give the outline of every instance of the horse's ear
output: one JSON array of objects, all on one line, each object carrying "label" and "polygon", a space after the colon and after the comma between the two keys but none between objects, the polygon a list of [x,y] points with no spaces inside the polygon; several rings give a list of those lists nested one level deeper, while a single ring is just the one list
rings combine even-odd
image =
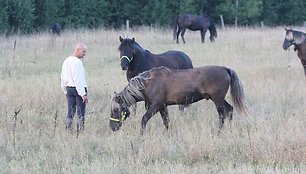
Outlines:
[{"label": "horse's ear", "polygon": [[120,35],[119,38],[120,42],[124,41],[123,40],[123,39]]},{"label": "horse's ear", "polygon": [[132,43],[135,42],[135,38],[133,37],[132,39]]},{"label": "horse's ear", "polygon": [[120,95],[117,95],[117,93],[115,93],[115,100],[116,102],[121,104],[122,102],[123,104],[123,101]]}]

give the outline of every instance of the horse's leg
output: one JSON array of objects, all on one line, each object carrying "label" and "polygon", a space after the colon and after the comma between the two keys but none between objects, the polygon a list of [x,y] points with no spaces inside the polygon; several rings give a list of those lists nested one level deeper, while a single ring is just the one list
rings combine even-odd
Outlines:
[{"label": "horse's leg", "polygon": [[167,130],[168,130],[169,126],[169,118],[167,106],[163,106],[165,107],[162,107],[159,111],[163,120],[163,124],[164,124]]},{"label": "horse's leg", "polygon": [[214,102],[219,115],[219,132],[220,130],[221,129],[222,129],[224,124],[224,120],[226,116],[226,107],[224,103],[225,100],[222,97],[222,100],[220,96],[218,99],[219,100],[217,100],[213,98],[212,99],[213,103]]},{"label": "horse's leg", "polygon": [[203,29],[205,30],[201,30],[201,42],[204,43],[205,41],[205,37],[207,30],[208,29]]},{"label": "horse's leg", "polygon": [[301,61],[302,66],[303,65],[304,70],[304,74],[306,77],[306,57],[305,60],[302,56],[300,57],[299,57]]},{"label": "horse's leg", "polygon": [[151,105],[147,102],[145,102],[145,109],[148,110],[150,106]]},{"label": "horse's leg", "polygon": [[228,117],[229,121],[229,130],[232,131],[232,125],[233,111],[233,106],[229,104],[225,99],[224,102],[226,110],[226,116]]},{"label": "horse's leg", "polygon": [[184,33],[185,35],[186,28],[183,28],[181,34],[182,40],[185,45]]},{"label": "horse's leg", "polygon": [[231,121],[233,117],[233,108],[225,99],[224,101],[226,109],[226,115],[229,119],[229,121]]},{"label": "horse's leg", "polygon": [[179,26],[178,29],[178,30],[176,34],[176,41],[177,39],[176,43],[179,43],[179,35],[182,30]]},{"label": "horse's leg", "polygon": [[224,124],[225,114],[226,116],[225,111],[226,113],[225,109],[226,110],[225,106],[216,106],[219,116],[219,129],[222,129]]},{"label": "horse's leg", "polygon": [[151,105],[142,118],[141,125],[141,134],[143,134],[144,130],[146,127],[146,125],[148,121],[160,108],[160,107],[155,105]]}]

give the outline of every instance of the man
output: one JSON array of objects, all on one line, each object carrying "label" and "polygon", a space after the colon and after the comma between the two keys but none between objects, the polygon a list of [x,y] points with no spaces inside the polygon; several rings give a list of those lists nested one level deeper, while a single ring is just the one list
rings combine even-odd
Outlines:
[{"label": "man", "polygon": [[72,130],[72,123],[75,112],[77,111],[78,118],[77,123],[77,130],[80,131],[84,130],[85,122],[85,107],[88,101],[87,90],[87,86],[85,78],[85,73],[83,64],[81,60],[82,60],[86,53],[86,45],[83,43],[77,43],[72,56],[67,57],[63,63],[61,73],[61,87],[66,96],[68,104],[68,111],[65,123],[67,129]]}]

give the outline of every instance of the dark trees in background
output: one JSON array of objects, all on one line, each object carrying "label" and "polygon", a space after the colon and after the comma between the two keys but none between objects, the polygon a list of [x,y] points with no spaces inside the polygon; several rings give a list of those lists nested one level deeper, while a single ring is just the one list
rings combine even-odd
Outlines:
[{"label": "dark trees in background", "polygon": [[306,0],[182,0],[178,1],[168,0],[55,0],[0,0],[0,33],[22,34],[49,30],[53,23],[58,22],[65,28],[87,28],[91,29],[96,28],[120,28],[124,25],[126,20],[130,20],[130,26],[149,26],[170,27],[175,16],[181,13],[186,13],[212,16],[219,25],[219,16],[222,15],[226,25],[251,26],[258,25],[263,21],[265,25],[269,26],[288,25],[302,25],[306,18]]}]

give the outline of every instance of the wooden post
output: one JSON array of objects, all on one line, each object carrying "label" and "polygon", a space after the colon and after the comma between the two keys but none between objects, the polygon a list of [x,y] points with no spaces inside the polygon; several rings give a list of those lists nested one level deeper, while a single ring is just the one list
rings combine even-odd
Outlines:
[{"label": "wooden post", "polygon": [[[238,24],[238,16],[237,15],[239,14],[236,14],[235,19],[235,28],[237,28]],[[236,8],[236,12],[238,13],[239,1],[240,0],[236,0],[235,4]]]},{"label": "wooden post", "polygon": [[225,29],[224,24],[223,15],[220,15],[220,17],[222,29],[223,31]]},{"label": "wooden post", "polygon": [[261,28],[265,27],[264,26],[264,22],[262,20],[261,22]]},{"label": "wooden post", "polygon": [[129,31],[129,20],[126,20],[126,30]]}]

